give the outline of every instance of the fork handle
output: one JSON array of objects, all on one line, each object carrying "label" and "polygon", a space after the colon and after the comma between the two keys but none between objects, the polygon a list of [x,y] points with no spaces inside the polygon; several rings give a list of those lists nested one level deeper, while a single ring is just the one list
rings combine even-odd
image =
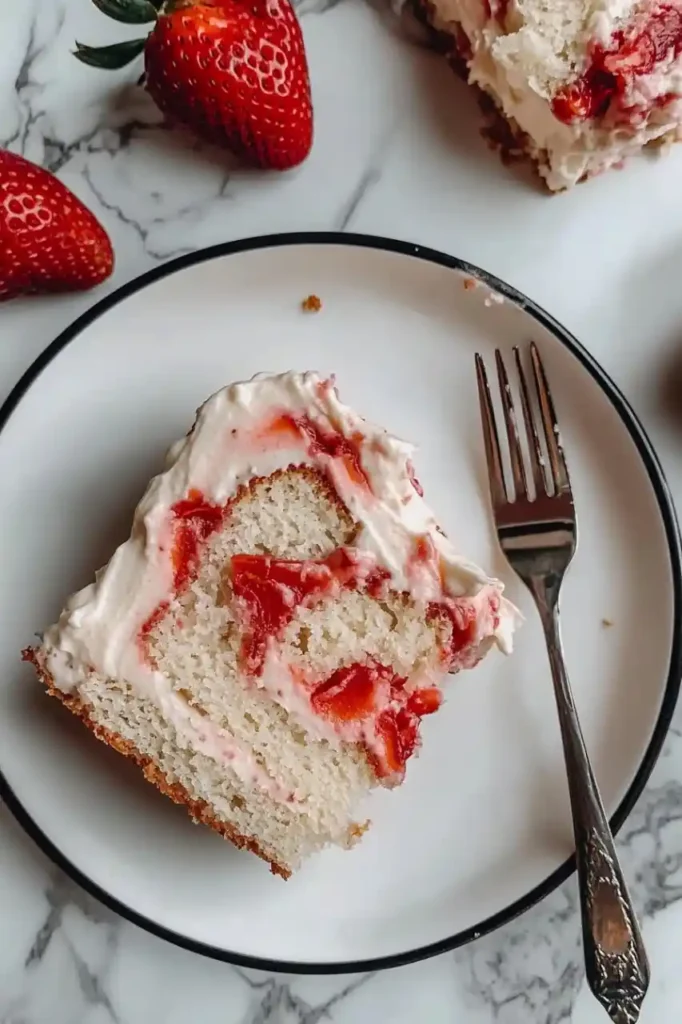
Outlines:
[{"label": "fork handle", "polygon": [[576,861],[587,981],[594,995],[617,1024],[633,1024],[638,1021],[642,1003],[649,984],[649,965],[640,930],[618,860],[611,831],[604,810],[583,738],[564,661],[559,621],[558,588],[545,578],[532,579],[531,588],[539,609],[546,637],[565,758],[576,847]]}]

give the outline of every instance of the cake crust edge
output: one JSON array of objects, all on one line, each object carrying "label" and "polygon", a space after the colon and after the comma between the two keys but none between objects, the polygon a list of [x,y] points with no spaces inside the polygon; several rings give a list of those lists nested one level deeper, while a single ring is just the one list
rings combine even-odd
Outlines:
[{"label": "cake crust edge", "polygon": [[78,696],[65,693],[56,687],[49,673],[45,671],[34,648],[28,647],[22,651],[22,659],[33,666],[39,679],[50,696],[57,699],[82,722],[85,727],[101,741],[132,761],[141,769],[144,778],[175,803],[185,807],[193,821],[207,826],[237,847],[254,854],[269,865],[272,873],[286,880],[291,877],[291,871],[274,860],[259,844],[256,839],[243,835],[228,823],[218,819],[206,802],[193,799],[181,784],[171,782],[162,772],[153,760],[140,752],[130,741],[94,722],[88,713],[87,706]]}]

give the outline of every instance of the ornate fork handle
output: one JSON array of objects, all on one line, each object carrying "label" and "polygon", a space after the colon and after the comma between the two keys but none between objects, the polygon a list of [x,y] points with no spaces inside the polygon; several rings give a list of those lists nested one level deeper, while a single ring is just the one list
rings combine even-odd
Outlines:
[{"label": "ornate fork handle", "polygon": [[530,583],[541,617],[546,637],[565,757],[576,845],[576,856],[587,980],[592,991],[616,1024],[634,1024],[638,1021],[642,1003],[649,984],[649,966],[640,931],[614,847],[614,843],[587,754],[564,662],[559,623],[558,594],[561,578],[544,574],[533,577]]}]

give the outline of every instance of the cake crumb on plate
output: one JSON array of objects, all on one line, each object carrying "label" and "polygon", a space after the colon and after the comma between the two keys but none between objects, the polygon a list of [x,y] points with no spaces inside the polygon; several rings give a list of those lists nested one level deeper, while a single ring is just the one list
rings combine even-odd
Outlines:
[{"label": "cake crumb on plate", "polygon": [[304,312],[319,312],[323,306],[321,300],[316,294],[311,294],[301,301],[301,307]]}]

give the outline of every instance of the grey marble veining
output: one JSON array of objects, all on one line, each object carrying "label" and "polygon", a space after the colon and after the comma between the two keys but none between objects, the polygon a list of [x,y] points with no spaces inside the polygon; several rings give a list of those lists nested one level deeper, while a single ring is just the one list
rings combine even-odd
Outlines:
[{"label": "grey marble veining", "polygon": [[[81,67],[69,54],[75,38],[97,44],[112,41],[128,32],[103,18],[87,0],[26,0],[0,5],[0,143],[54,170],[94,209],[112,235],[117,253],[117,271],[104,292],[154,264],[218,241],[278,230],[337,229],[391,234],[455,251],[531,292],[578,333],[619,380],[654,436],[677,499],[682,497],[682,450],[678,429],[660,404],[659,385],[680,336],[682,309],[675,296],[682,266],[679,153],[659,165],[628,170],[617,199],[604,178],[569,196],[550,200],[532,192],[525,180],[499,167],[479,138],[474,104],[437,58],[402,37],[384,9],[354,0],[299,0],[311,62],[318,132],[313,156],[300,171],[286,176],[253,174],[180,132],[171,132],[136,83],[140,67],[109,75]],[[351,977],[271,977],[202,959],[147,935],[103,908],[44,858],[4,809],[0,809],[0,1024],[384,1024],[453,1024],[597,1024],[605,1018],[584,987],[577,904],[573,880],[509,926],[451,954],[391,972]],[[652,988],[641,1020],[658,1024],[677,1021],[682,1005],[679,959],[682,902],[682,721],[679,710],[659,764],[618,841],[652,958]],[[12,304],[0,310],[3,395],[54,334],[95,299],[88,295]],[[565,255],[561,240],[582,231],[586,244],[600,244],[601,230],[627,215],[630,246],[604,246],[604,279],[596,281]],[[646,343],[628,308],[644,294],[658,296],[662,312],[647,322]],[[623,188],[633,197],[624,211]],[[485,196],[472,186],[485,182]]]}]

